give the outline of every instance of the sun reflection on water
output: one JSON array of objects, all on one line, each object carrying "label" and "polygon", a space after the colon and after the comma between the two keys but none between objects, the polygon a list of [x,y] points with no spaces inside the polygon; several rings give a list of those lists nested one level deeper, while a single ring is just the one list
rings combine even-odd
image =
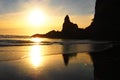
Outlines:
[{"label": "sun reflection on water", "polygon": [[41,38],[36,38],[38,37],[34,38],[31,38],[31,41],[37,43],[41,42]]},{"label": "sun reflection on water", "polygon": [[37,45],[33,45],[35,46],[32,46],[30,53],[30,61],[34,67],[37,67],[41,65],[43,60],[43,58],[41,54],[42,54],[41,50],[41,46]]}]

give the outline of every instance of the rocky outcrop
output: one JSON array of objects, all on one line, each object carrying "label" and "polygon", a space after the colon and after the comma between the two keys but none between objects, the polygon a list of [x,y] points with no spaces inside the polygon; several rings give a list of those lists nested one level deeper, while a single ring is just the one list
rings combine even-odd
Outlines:
[{"label": "rocky outcrop", "polygon": [[78,25],[71,22],[69,16],[67,14],[66,17],[65,17],[62,29],[62,33],[65,34],[73,34],[77,33],[79,29],[78,30]]},{"label": "rocky outcrop", "polygon": [[62,38],[66,38],[77,39],[82,39],[86,37],[83,29],[82,28],[78,28],[78,25],[73,23],[74,22],[71,22],[69,17],[67,14],[64,20],[64,23],[63,24],[61,33],[62,37]]},{"label": "rocky outcrop", "polygon": [[56,31],[54,30],[50,31],[47,33],[43,35],[37,34],[36,34],[31,37],[38,37],[36,36],[40,37],[38,36],[43,37],[52,38],[56,38],[69,39],[85,39],[86,37],[84,30],[82,28],[78,28],[77,24],[72,23],[70,20],[69,16],[67,14],[65,18],[64,17],[64,22],[62,27],[62,31]]}]

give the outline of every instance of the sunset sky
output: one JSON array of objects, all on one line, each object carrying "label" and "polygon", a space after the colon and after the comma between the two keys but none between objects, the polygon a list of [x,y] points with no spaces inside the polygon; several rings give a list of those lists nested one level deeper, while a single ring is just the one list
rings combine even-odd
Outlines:
[{"label": "sunset sky", "polygon": [[74,23],[78,24],[79,27],[84,28],[88,26],[91,22],[94,14],[95,0],[0,0],[0,35],[30,35],[38,33],[42,34],[52,30],[56,30],[60,31],[62,29],[62,25],[64,21],[64,17],[68,14],[70,16],[70,20]]}]

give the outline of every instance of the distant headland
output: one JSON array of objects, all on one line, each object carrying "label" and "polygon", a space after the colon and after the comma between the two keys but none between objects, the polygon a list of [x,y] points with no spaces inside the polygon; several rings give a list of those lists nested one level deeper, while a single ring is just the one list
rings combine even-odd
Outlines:
[{"label": "distant headland", "polygon": [[42,37],[53,38],[70,39],[86,39],[103,40],[120,40],[119,36],[120,32],[120,21],[119,23],[120,16],[119,7],[118,0],[109,0],[109,2],[107,2],[104,0],[96,0],[95,12],[93,21],[87,28],[83,29],[78,27],[78,25],[73,23],[73,22],[70,21],[70,19],[69,15],[66,15],[64,19],[64,23],[63,24],[62,29],[61,31],[57,31],[53,30],[45,34],[35,34],[31,36],[34,37]]}]

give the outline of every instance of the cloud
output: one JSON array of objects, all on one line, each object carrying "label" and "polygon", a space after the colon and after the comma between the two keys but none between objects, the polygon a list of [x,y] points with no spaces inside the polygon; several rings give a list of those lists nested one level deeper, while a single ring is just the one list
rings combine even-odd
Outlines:
[{"label": "cloud", "polygon": [[93,14],[94,12],[95,0],[50,0],[49,2],[49,6],[56,8],[58,8],[59,10],[59,8],[63,11],[68,12],[70,14],[77,15],[82,14],[80,15],[89,14]]},{"label": "cloud", "polygon": [[19,10],[20,6],[19,0],[0,0],[0,14],[8,13],[15,12]]},{"label": "cloud", "polygon": [[0,0],[0,14],[10,13],[17,12],[28,9],[35,7],[37,7],[45,9],[47,9],[45,10],[52,14],[55,13],[60,14],[64,13],[62,14],[66,13],[74,15],[80,15],[93,14],[94,12],[95,0]]}]

